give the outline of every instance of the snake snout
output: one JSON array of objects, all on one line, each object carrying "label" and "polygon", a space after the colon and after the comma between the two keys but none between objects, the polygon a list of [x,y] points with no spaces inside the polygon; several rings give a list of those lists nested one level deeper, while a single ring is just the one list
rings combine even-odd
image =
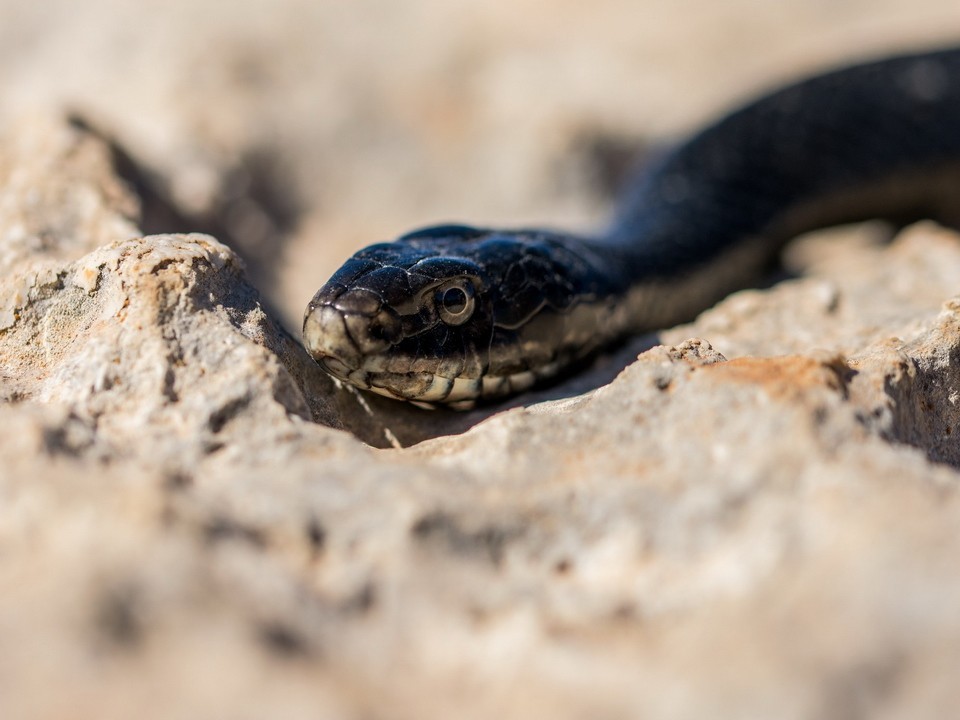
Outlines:
[{"label": "snake snout", "polygon": [[303,328],[304,346],[313,358],[326,366],[326,361],[333,359],[338,366],[342,366],[348,369],[359,369],[362,357],[359,349],[353,341],[347,329],[343,313],[330,305],[310,306],[305,316]]},{"label": "snake snout", "polygon": [[315,301],[308,309],[304,319],[303,332],[304,344],[310,355],[333,374],[344,378],[353,371],[360,370],[369,359],[385,352],[402,337],[401,321],[394,311],[384,306],[378,295],[367,290],[358,288],[339,293],[334,297],[324,296],[319,303]]}]

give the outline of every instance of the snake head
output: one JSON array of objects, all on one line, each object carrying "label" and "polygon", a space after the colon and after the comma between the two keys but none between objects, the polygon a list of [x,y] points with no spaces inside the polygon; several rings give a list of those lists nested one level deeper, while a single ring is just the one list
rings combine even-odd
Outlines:
[{"label": "snake head", "polygon": [[321,366],[336,378],[390,397],[427,403],[453,403],[469,401],[479,395],[491,329],[487,278],[477,262],[448,251],[458,242],[468,242],[482,232],[465,226],[445,226],[442,234],[431,228],[404,236],[397,241],[370,246],[351,257],[314,296],[305,313],[303,331],[304,345]]},{"label": "snake head", "polygon": [[[493,231],[464,226],[443,225],[425,228],[388,243],[373,245],[352,256],[315,295],[304,315],[303,344],[320,365],[336,378],[389,397],[417,402],[467,407],[479,398],[498,397],[527,388],[538,379],[556,373],[566,340],[584,344],[571,329],[571,320],[595,335],[595,323],[570,311],[573,305],[592,296],[585,284],[584,262],[570,255],[570,237],[564,242],[544,231]],[[579,267],[580,278],[570,276]]]}]

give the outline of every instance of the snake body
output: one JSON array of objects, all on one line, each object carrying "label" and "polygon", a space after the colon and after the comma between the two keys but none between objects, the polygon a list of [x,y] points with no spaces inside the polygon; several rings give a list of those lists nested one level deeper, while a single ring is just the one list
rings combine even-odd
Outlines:
[{"label": "snake body", "polygon": [[960,48],[887,58],[809,78],[760,98],[703,129],[639,174],[630,185],[608,229],[592,237],[539,229],[492,229],[458,225],[436,225],[363,249],[351,257],[316,294],[305,312],[303,335],[306,349],[331,375],[364,389],[418,403],[468,407],[477,400],[504,397],[557,374],[594,351],[629,334],[664,327],[690,318],[727,294],[756,280],[791,236],[821,227],[877,217],[902,222],[926,217],[953,224],[960,220]]}]

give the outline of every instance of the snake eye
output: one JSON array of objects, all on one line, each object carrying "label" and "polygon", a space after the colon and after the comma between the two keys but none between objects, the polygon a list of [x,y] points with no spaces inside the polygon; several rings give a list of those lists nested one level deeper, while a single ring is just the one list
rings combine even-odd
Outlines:
[{"label": "snake eye", "polygon": [[473,313],[474,307],[474,287],[467,279],[460,278],[437,289],[435,297],[438,314],[444,323],[456,326],[465,323]]}]

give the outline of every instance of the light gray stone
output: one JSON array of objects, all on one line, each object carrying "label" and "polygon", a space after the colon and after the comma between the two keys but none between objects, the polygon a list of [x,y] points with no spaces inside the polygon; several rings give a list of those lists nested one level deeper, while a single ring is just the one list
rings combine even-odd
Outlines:
[{"label": "light gray stone", "polygon": [[[144,233],[144,218],[162,201],[115,170],[126,147],[170,185],[170,208],[215,206],[237,156],[267,146],[268,129],[292,106],[302,124],[277,143],[291,157],[314,129],[330,143],[346,128],[350,152],[381,137],[365,170],[383,179],[410,144],[356,121],[382,93],[407,112],[407,65],[373,87],[353,81],[364,101],[346,109],[329,85],[306,104],[309,89],[290,81],[318,40],[298,13],[260,18],[246,2],[236,16],[208,7],[197,16],[198,28],[226,28],[216,43],[173,20],[145,45],[103,43],[106,67],[124,67],[117,83],[83,65],[61,75],[39,65],[20,77],[3,65],[17,98],[84,78],[83,102],[126,142],[112,145],[50,109],[10,125],[0,141],[0,676],[0,718],[677,718],[940,717],[958,701],[960,505],[957,497],[960,306],[960,237],[930,224],[915,225],[885,244],[876,225],[819,234],[790,249],[795,278],[735,294],[689,324],[637,339],[577,376],[506,405],[467,413],[427,412],[347,391],[322,373],[264,305],[225,236]],[[347,156],[341,148],[323,168],[297,169],[319,210],[333,197],[317,245],[346,217],[384,228],[433,187],[412,182],[409,197],[377,186],[361,198],[362,173],[323,195]],[[502,105],[490,111],[475,152],[546,135],[541,113],[515,139],[504,138],[503,118],[517,118],[507,89]],[[245,43],[253,26],[285,39],[286,22],[304,27],[280,71]],[[464,117],[442,115],[427,133],[445,165]],[[344,248],[319,249],[299,238],[304,277]],[[90,55],[73,24],[53,36],[72,60]],[[143,11],[107,4],[122,39]],[[186,75],[160,66],[158,57],[195,72],[196,88],[162,81]],[[468,68],[474,51],[452,29],[446,42]],[[363,8],[348,10],[375,39],[399,33],[371,27]],[[542,146],[512,161],[550,168]],[[232,209],[261,212],[251,191]],[[326,158],[319,143],[303,154],[310,166]],[[189,53],[175,53],[181,35],[198,41]],[[489,67],[478,86],[500,87]],[[209,42],[222,64],[203,64]],[[463,107],[482,107],[476,88]]]},{"label": "light gray stone", "polygon": [[[845,238],[810,240],[807,277],[734,295],[690,325],[662,333],[671,344],[646,350],[610,383],[579,396],[576,383],[597,383],[610,368],[543,392],[560,398],[496,413],[466,432],[423,442],[407,450],[373,451],[338,426],[380,445],[407,434],[434,435],[445,415],[368,402],[334,385],[263,311],[232,250],[202,234],[136,237],[126,193],[86,190],[111,186],[102,144],[75,128],[49,123],[26,132],[53,134],[46,147],[40,164],[61,165],[87,199],[86,213],[53,202],[33,225],[8,206],[6,224],[57,228],[42,247],[24,233],[0,292],[9,319],[0,336],[4,405],[0,410],[0,641],[0,707],[6,716],[265,714],[272,716],[515,717],[647,716],[800,717],[888,708],[893,716],[915,715],[952,696],[960,583],[952,569],[959,549],[956,473],[956,418],[960,241],[932,225],[911,227],[887,247]],[[120,229],[100,247],[83,247],[102,234],[84,231],[95,216],[97,227]],[[21,196],[55,195],[39,173]],[[382,424],[361,424],[367,411]]]}]

